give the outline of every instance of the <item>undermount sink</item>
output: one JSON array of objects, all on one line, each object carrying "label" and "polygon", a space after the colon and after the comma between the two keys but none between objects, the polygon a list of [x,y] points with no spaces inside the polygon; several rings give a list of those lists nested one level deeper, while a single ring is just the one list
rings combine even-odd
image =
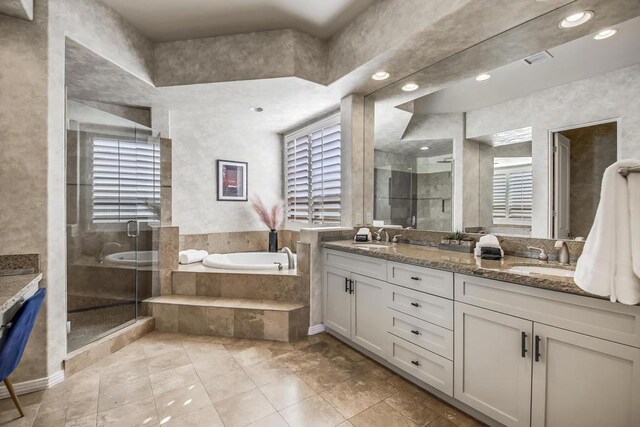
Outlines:
[{"label": "undermount sink", "polygon": [[534,266],[515,266],[510,269],[510,271],[518,274],[537,275],[546,275],[571,278],[574,277],[574,272],[575,271],[556,267]]},{"label": "undermount sink", "polygon": [[356,247],[366,249],[388,249],[392,246],[391,245],[383,243],[358,243],[357,242]]}]

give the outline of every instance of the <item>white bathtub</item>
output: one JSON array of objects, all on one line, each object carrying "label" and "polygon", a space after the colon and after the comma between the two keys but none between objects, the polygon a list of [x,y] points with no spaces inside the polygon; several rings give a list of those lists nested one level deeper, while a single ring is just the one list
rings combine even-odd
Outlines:
[{"label": "white bathtub", "polygon": [[210,255],[202,261],[205,266],[214,268],[232,270],[278,270],[278,262],[282,265],[283,269],[287,271],[288,265],[287,253],[251,252],[245,252],[243,253],[215,254]]},{"label": "white bathtub", "polygon": [[158,262],[158,251],[137,251],[137,261],[136,258],[136,251],[126,251],[124,252],[120,252],[107,255],[104,259],[106,263],[134,266],[137,264],[139,266],[149,266]]}]

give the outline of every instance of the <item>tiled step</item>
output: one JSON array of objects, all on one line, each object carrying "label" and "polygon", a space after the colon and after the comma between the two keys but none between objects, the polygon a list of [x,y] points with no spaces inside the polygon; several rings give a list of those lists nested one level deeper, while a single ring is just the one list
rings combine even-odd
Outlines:
[{"label": "tiled step", "polygon": [[309,291],[308,286],[303,286],[301,276],[293,273],[283,273],[274,271],[273,273],[263,273],[247,271],[237,271],[233,272],[210,269],[200,265],[194,267],[181,265],[180,269],[172,271],[172,295],[206,296],[210,297],[233,298],[302,302],[308,305],[309,297]]},{"label": "tiled step", "polygon": [[309,320],[309,308],[305,303],[260,299],[233,298],[187,295],[166,295],[148,299],[146,301],[155,320],[156,329],[162,331],[180,332],[192,334],[262,339],[281,341],[290,341],[307,335]]}]

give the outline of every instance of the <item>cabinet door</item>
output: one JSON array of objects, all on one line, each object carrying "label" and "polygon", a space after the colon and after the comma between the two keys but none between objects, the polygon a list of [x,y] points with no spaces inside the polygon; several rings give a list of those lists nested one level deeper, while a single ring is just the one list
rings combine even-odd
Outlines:
[{"label": "cabinet door", "polygon": [[455,342],[454,397],[506,426],[530,426],[531,385],[532,365],[531,352],[532,322],[457,302],[455,302]]},{"label": "cabinet door", "polygon": [[349,282],[350,278],[350,273],[331,267],[325,267],[323,275],[324,306],[324,324],[331,329],[349,339],[351,335],[351,298]]},{"label": "cabinet door", "polygon": [[[640,426],[640,349],[536,323],[534,327],[535,338],[540,343],[534,350],[532,410],[532,427],[594,426],[623,427]],[[536,350],[539,356],[535,357]]]},{"label": "cabinet door", "polygon": [[386,294],[386,286],[389,286],[385,282],[360,275],[352,274],[354,290],[352,298],[352,321],[351,340],[372,352],[382,357],[385,357],[386,341],[387,337],[385,323],[385,305],[384,298]]}]

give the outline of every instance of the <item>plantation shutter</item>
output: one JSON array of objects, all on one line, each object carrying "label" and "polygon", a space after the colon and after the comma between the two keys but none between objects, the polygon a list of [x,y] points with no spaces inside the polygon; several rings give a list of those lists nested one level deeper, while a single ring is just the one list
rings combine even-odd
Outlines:
[{"label": "plantation shutter", "polygon": [[160,188],[160,156],[159,145],[135,141],[100,138],[93,138],[92,167],[92,202],[93,212],[92,217],[94,223],[118,223],[134,220],[146,221],[159,220]]},{"label": "plantation shutter", "polygon": [[312,171],[312,223],[317,224],[340,224],[341,180],[341,143],[340,124],[335,124],[313,133],[311,137],[312,153],[312,161],[311,165]]},{"label": "plantation shutter", "polygon": [[499,172],[495,171],[493,179],[493,217],[494,221],[504,221],[507,217],[507,174],[503,172]]},{"label": "plantation shutter", "polygon": [[509,218],[524,223],[530,223],[532,215],[532,170],[527,171],[511,172],[509,176],[508,191],[508,206]]},{"label": "plantation shutter", "polygon": [[287,219],[294,221],[308,221],[310,212],[310,150],[309,138],[307,135],[294,139],[286,143],[287,157]]},{"label": "plantation shutter", "polygon": [[310,127],[308,131],[301,132],[286,141],[286,168],[287,216],[288,220],[315,224],[339,224],[341,217],[340,213],[341,203],[341,140],[340,123],[336,119],[330,122],[326,121],[314,127]]},{"label": "plantation shutter", "polygon": [[495,170],[493,180],[493,217],[494,223],[501,224],[530,224],[532,216],[532,169],[529,167],[515,169]]}]

